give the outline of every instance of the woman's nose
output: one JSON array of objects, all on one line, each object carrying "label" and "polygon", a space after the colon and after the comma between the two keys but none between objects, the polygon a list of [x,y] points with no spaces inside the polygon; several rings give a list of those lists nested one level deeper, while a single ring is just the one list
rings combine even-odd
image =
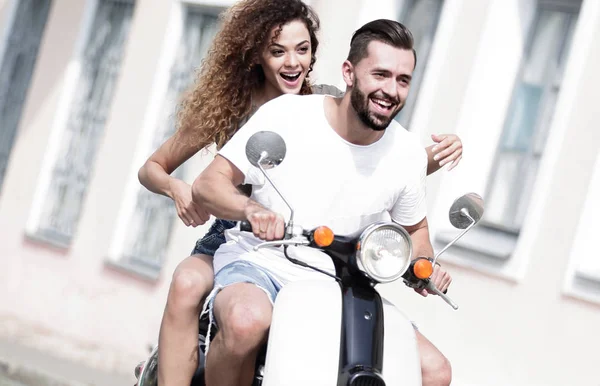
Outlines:
[{"label": "woman's nose", "polygon": [[291,67],[293,68],[297,66],[299,61],[295,54],[290,54],[286,56],[285,66],[287,67]]}]

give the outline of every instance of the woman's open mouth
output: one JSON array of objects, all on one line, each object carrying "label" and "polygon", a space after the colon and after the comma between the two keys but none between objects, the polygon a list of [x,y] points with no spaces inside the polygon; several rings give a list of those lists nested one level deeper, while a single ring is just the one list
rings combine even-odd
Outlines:
[{"label": "woman's open mouth", "polygon": [[285,81],[286,84],[293,87],[297,85],[299,80],[302,73],[301,72],[298,72],[294,73],[280,73],[281,78]]}]

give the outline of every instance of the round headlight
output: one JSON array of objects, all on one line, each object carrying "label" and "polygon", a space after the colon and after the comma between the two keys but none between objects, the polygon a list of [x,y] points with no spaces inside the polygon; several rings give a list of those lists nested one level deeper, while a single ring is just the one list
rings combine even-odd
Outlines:
[{"label": "round headlight", "polygon": [[370,277],[379,282],[384,283],[396,280],[407,270],[410,264],[412,255],[412,243],[409,234],[400,226],[394,223],[378,223],[370,226],[363,232],[359,240],[357,255],[359,267],[365,271]]}]

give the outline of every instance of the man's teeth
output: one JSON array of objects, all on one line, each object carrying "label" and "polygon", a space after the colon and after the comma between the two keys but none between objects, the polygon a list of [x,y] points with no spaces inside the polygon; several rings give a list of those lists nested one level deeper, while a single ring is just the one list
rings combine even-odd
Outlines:
[{"label": "man's teeth", "polygon": [[372,101],[377,104],[383,107],[388,108],[392,106],[392,104],[393,103],[378,99],[376,99],[372,98]]}]

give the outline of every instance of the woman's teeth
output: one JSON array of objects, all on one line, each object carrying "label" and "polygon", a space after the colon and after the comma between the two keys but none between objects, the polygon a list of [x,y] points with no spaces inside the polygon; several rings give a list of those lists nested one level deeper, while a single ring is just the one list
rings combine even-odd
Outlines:
[{"label": "woman's teeth", "polygon": [[292,81],[292,82],[298,79],[301,73],[299,71],[298,73],[290,74],[288,74],[280,73],[281,77],[288,81]]}]

